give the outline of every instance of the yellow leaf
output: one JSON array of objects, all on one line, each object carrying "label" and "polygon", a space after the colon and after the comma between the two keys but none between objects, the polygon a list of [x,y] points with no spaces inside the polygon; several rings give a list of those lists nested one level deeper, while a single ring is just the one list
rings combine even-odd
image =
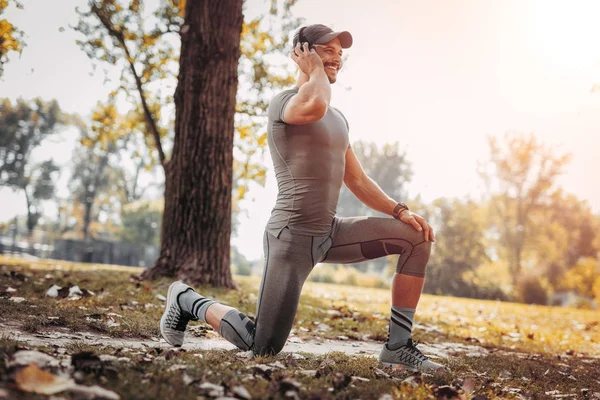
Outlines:
[{"label": "yellow leaf", "polygon": [[243,199],[245,195],[247,188],[245,185],[242,185],[238,187],[238,197],[239,199]]},{"label": "yellow leaf", "polygon": [[15,377],[15,381],[19,389],[23,391],[47,395],[52,395],[63,391],[74,386],[74,382],[72,380],[56,376],[48,372],[39,369],[36,364],[32,363],[27,367],[18,372]]}]

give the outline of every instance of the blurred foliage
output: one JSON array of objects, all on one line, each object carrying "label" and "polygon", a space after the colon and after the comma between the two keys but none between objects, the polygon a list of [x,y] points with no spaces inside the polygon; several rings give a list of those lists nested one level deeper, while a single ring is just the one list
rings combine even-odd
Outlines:
[{"label": "blurred foliage", "polygon": [[[122,167],[116,155],[117,148],[124,148],[130,137],[127,133],[139,128],[140,122],[138,113],[131,112],[125,116],[119,115],[112,101],[105,104],[99,103],[92,114],[91,121],[89,125],[79,121],[80,139],[81,146],[76,148],[73,155],[73,169],[69,184],[71,195],[76,204],[83,207],[83,219],[76,221],[84,240],[90,236],[90,226],[93,222],[104,222],[111,216],[115,220],[120,205],[128,201],[127,184]],[[101,215],[105,216],[102,221]]]},{"label": "blurred foliage", "polygon": [[59,169],[51,159],[33,165],[31,156],[34,149],[40,146],[42,142],[63,127],[65,120],[56,101],[45,102],[39,98],[29,102],[18,99],[14,105],[7,99],[0,99],[0,185],[23,191],[27,204],[27,227],[31,233],[41,218],[41,201],[54,198],[54,189],[55,177]]},{"label": "blurred foliage", "polygon": [[500,138],[489,136],[490,161],[480,170],[480,174],[488,190],[490,197],[490,214],[491,230],[498,239],[498,251],[508,262],[510,272],[515,282],[520,275],[523,264],[523,257],[528,244],[535,235],[532,224],[533,214],[549,201],[556,190],[556,180],[564,172],[564,168],[570,159],[569,155],[556,156],[551,149],[540,143],[533,134],[526,135],[510,131]]},{"label": "blurred foliage", "polygon": [[367,273],[361,272],[354,268],[351,268],[346,265],[324,264],[319,264],[312,271],[308,278],[309,281],[314,282],[331,283],[370,288],[390,288],[391,281],[387,278],[377,273]]},{"label": "blurred foliage", "polygon": [[[0,18],[0,78],[2,77],[4,64],[8,61],[8,52],[16,52],[21,53],[25,44],[23,37],[23,32],[18,29],[5,18]],[[0,17],[11,4],[18,8],[22,8],[21,2],[16,0],[0,0]]]},{"label": "blurred foliage", "polygon": [[162,201],[139,200],[124,206],[121,213],[121,229],[119,235],[122,240],[130,243],[159,246],[164,202]]},{"label": "blurred foliage", "polygon": [[486,237],[487,209],[473,200],[446,199],[442,198],[434,201],[428,211],[428,222],[435,228],[436,242],[432,249],[424,291],[431,293],[484,298],[505,298],[498,285],[482,278],[477,269],[483,264],[489,262],[490,258],[486,252],[488,241]]},{"label": "blurred foliage", "polygon": [[559,289],[566,290],[571,290],[580,295],[587,298],[595,298],[594,287],[595,283],[600,277],[600,261],[594,258],[583,258],[575,266],[567,271],[564,275],[559,286]]},{"label": "blurred foliage", "polygon": [[[179,32],[184,21],[183,16],[185,2],[178,0],[162,0],[154,10],[146,10],[142,0],[93,0],[88,8],[78,11],[80,19],[75,29],[84,36],[77,43],[95,63],[108,65],[120,72],[119,83],[112,96],[124,95],[137,111],[147,127],[144,131],[147,152],[152,165],[168,162],[162,145],[173,141],[169,136],[174,118],[173,93],[176,82],[180,44]],[[271,0],[269,9],[254,19],[244,21],[241,37],[241,55],[239,63],[239,87],[235,123],[236,127],[234,173],[233,212],[239,212],[238,201],[244,197],[248,190],[250,181],[264,186],[266,171],[265,166],[261,163],[266,141],[266,112],[268,101],[276,91],[293,84],[294,78],[285,57],[281,58],[289,42],[291,32],[300,25],[300,20],[292,16],[291,10],[296,0]]]},{"label": "blurred foliage", "polygon": [[516,289],[516,299],[521,302],[529,304],[535,304],[544,305],[548,304],[548,287],[543,278],[532,274],[522,274],[517,280]]},{"label": "blurred foliage", "polygon": [[251,264],[242,253],[240,253],[238,247],[231,245],[231,262],[233,270],[232,271],[234,274],[242,276],[248,276],[252,275],[252,268]]}]

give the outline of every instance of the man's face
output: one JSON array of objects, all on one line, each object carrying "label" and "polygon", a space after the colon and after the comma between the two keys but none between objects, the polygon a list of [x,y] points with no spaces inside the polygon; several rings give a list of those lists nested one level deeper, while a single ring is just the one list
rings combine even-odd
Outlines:
[{"label": "man's face", "polygon": [[339,38],[335,38],[326,44],[315,44],[314,46],[315,50],[322,60],[325,68],[324,68],[330,83],[336,83],[337,75],[342,66],[342,58],[343,50]]}]

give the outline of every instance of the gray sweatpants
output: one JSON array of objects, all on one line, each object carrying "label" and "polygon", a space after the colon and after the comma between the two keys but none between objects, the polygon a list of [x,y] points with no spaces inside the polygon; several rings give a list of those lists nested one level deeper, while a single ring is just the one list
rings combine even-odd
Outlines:
[{"label": "gray sweatpants", "polygon": [[413,227],[394,219],[370,217],[340,218],[335,217],[329,235],[317,237],[292,234],[287,227],[276,237],[266,232],[263,239],[264,247],[265,265],[259,291],[255,324],[237,310],[233,310],[225,318],[225,329],[221,328],[221,335],[244,350],[252,349],[255,354],[275,354],[281,351],[291,330],[296,313],[303,285],[316,263],[322,262],[337,263],[354,263],[393,254],[400,254],[396,272],[423,278],[432,243],[424,241],[422,232],[416,231]]}]

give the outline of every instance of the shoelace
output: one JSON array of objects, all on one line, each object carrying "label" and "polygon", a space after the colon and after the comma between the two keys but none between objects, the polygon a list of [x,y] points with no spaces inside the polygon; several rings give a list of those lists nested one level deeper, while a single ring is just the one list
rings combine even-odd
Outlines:
[{"label": "shoelace", "polygon": [[169,310],[166,320],[166,324],[169,328],[174,329],[180,331],[185,331],[187,324],[189,320],[186,318],[182,318],[182,314],[178,312],[178,306],[172,305]]},{"label": "shoelace", "polygon": [[418,358],[422,361],[424,361],[428,359],[416,346],[420,343],[417,341],[412,342],[412,339],[409,339],[409,341],[405,347],[408,352],[409,352]]},{"label": "shoelace", "polygon": [[409,338],[409,342],[405,345],[399,348],[396,353],[399,357],[399,361],[413,365],[419,366],[428,359],[416,346],[419,342],[414,342]]}]

